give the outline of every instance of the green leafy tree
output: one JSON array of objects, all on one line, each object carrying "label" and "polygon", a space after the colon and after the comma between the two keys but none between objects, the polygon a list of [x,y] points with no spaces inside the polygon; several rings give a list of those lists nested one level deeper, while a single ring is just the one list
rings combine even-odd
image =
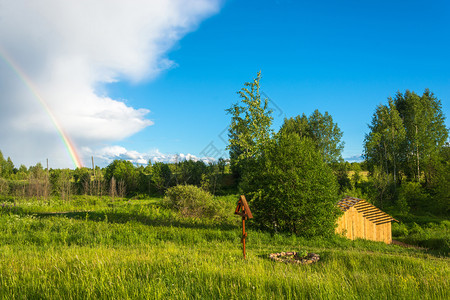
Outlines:
[{"label": "green leafy tree", "polygon": [[217,165],[222,176],[224,175],[226,166],[226,160],[221,157],[221,158],[218,159]]},{"label": "green leafy tree", "polygon": [[4,173],[3,169],[4,171],[6,161],[5,160],[2,152],[1,151],[0,149],[0,177],[3,177],[3,171]]},{"label": "green leafy tree", "polygon": [[82,168],[78,168],[73,171],[73,176],[75,189],[77,194],[87,194],[90,192],[91,186],[91,170],[88,168],[84,167]]},{"label": "green leafy tree", "polygon": [[28,172],[30,177],[34,179],[44,179],[46,174],[45,170],[43,168],[41,163],[38,163],[34,166],[30,166]]},{"label": "green leafy tree", "polygon": [[[442,110],[440,101],[427,88],[421,97],[413,92],[407,91],[403,94],[398,92],[394,99],[389,98],[388,104],[378,106],[369,127],[370,131],[366,136],[364,144],[366,161],[371,173],[372,181],[375,185],[378,192],[378,201],[391,200],[391,204],[396,204],[399,211],[406,213],[410,209],[432,211],[438,207],[442,207],[442,197],[431,197],[440,193],[442,181],[446,182],[445,175],[446,169],[442,154],[448,137],[448,130],[445,126],[445,117]],[[417,184],[411,185],[412,180]],[[448,180],[444,185],[448,186]],[[399,186],[400,190],[396,191]]]},{"label": "green leafy tree", "polygon": [[404,170],[407,176],[411,179],[420,180],[423,175],[427,185],[432,185],[432,179],[436,176],[433,166],[438,159],[440,150],[444,145],[448,138],[448,130],[445,125],[445,117],[442,111],[441,102],[427,88],[421,97],[416,94],[407,90],[403,95],[399,91],[394,100],[395,105],[403,121],[406,134],[406,141],[404,149],[405,163]]},{"label": "green leafy tree", "polygon": [[364,142],[365,158],[370,169],[373,173],[374,166],[378,166],[379,171],[386,173],[386,176],[391,177],[395,183],[398,181],[402,163],[403,163],[405,154],[404,151],[406,140],[406,135],[404,125],[399,113],[394,104],[393,100],[389,97],[388,105],[379,105],[376,110],[373,116],[371,125],[369,125],[370,133],[366,135]]},{"label": "green leafy tree", "polygon": [[215,195],[216,191],[220,189],[223,176],[223,173],[221,173],[220,167],[219,163],[209,163],[205,171],[202,175],[201,182],[201,186],[205,191],[209,191],[211,194]]},{"label": "green leafy tree", "polygon": [[316,151],[316,145],[312,139],[301,137],[297,134],[280,132],[264,146],[264,154],[258,160],[249,176],[245,177],[242,185],[245,195],[249,197],[255,222],[263,228],[290,232],[304,236],[327,235],[333,235],[337,217],[339,213],[336,204],[338,200],[338,185],[332,170],[324,160],[320,152]]},{"label": "green leafy tree", "polygon": [[5,168],[5,177],[10,178],[13,176],[15,167],[10,157],[8,157],[6,161]]},{"label": "green leafy tree", "polygon": [[14,165],[10,157],[8,157],[5,161],[5,159],[1,151],[0,152],[0,177],[2,177],[6,179],[8,179],[12,177],[14,173]]},{"label": "green leafy tree", "polygon": [[333,172],[337,179],[337,181],[339,185],[339,192],[342,194],[346,194],[346,192],[352,189],[352,185],[351,180],[348,175],[349,169],[349,167],[347,163],[343,162],[339,163],[334,163],[332,166],[334,172]]},{"label": "green leafy tree", "polygon": [[448,216],[450,213],[450,157],[450,144],[446,142],[446,145],[441,149],[440,158],[440,163],[437,167],[437,171],[438,177],[436,181],[436,185],[433,191],[436,204],[434,208],[434,212],[441,215]]},{"label": "green leafy tree", "polygon": [[261,100],[260,87],[261,72],[258,72],[257,77],[251,82],[246,82],[243,87],[238,93],[241,101],[233,105],[225,111],[232,116],[229,131],[229,144],[228,146],[232,171],[236,178],[240,178],[247,167],[253,161],[262,153],[261,149],[271,137],[272,133],[271,127],[273,118],[272,113],[268,106],[268,99]]},{"label": "green leafy tree", "polygon": [[23,180],[27,179],[28,175],[28,171],[26,166],[22,164],[19,168],[16,174],[15,175],[15,179],[18,180]]},{"label": "green leafy tree", "polygon": [[171,185],[172,181],[172,172],[170,168],[167,164],[160,162],[155,162],[152,167],[152,180],[155,186],[160,193],[162,193]]},{"label": "green leafy tree", "polygon": [[317,109],[308,117],[304,114],[293,118],[285,119],[280,131],[287,133],[295,133],[302,137],[307,137],[314,141],[316,147],[327,163],[336,163],[342,161],[341,155],[344,145],[344,144],[341,140],[343,134],[337,124],[333,122],[332,116],[325,112],[325,114],[320,113]]},{"label": "green leafy tree", "polygon": [[144,173],[149,175],[152,174],[152,165],[151,160],[149,160],[147,165],[144,169]]},{"label": "green leafy tree", "polygon": [[130,161],[120,160],[115,160],[105,168],[105,180],[110,187],[112,178],[114,178],[117,183],[124,189],[125,189],[127,194],[130,195],[137,192],[138,185],[137,187],[139,181],[138,174],[135,169],[134,165]]},{"label": "green leafy tree", "polygon": [[180,175],[179,182],[180,182],[186,185],[194,185],[199,186],[201,182],[202,178],[202,174],[206,173],[207,165],[202,161],[184,160],[178,163],[178,168]]},{"label": "green leafy tree", "polygon": [[52,190],[51,191],[53,195],[57,195],[61,197],[61,199],[65,200],[69,200],[72,190],[72,186],[71,181],[73,177],[70,169],[54,169],[50,170],[49,179]]}]

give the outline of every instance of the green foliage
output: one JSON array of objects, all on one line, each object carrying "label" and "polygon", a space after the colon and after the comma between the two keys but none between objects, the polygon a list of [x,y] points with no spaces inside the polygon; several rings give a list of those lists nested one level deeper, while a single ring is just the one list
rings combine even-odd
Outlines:
[{"label": "green foliage", "polygon": [[430,222],[420,225],[413,221],[411,222],[398,224],[393,222],[392,229],[392,236],[396,239],[409,244],[427,248],[436,252],[440,255],[447,256],[450,254],[450,221],[446,220],[436,222]]},{"label": "green foliage", "polygon": [[[228,192],[236,192],[236,185],[233,180],[229,181],[227,175],[229,168],[224,159],[220,159],[217,163],[207,165],[202,161],[184,160],[174,164],[169,164],[158,162],[153,166],[150,161],[147,166],[135,167],[130,161],[116,160],[103,169],[97,166],[94,171],[88,168],[78,168],[74,170],[65,170],[53,169],[49,170],[49,176],[40,163],[30,167],[29,170],[22,164],[19,169],[14,169],[14,173],[6,178],[1,177],[0,194],[43,198],[47,198],[49,194],[59,195],[65,199],[72,195],[100,195],[107,194],[122,197],[129,197],[140,194],[152,195],[156,192],[163,194],[168,187],[178,183],[191,184],[200,186],[214,194],[222,192],[221,187],[225,186]],[[8,160],[4,160],[5,165]]]},{"label": "green foliage", "polygon": [[231,166],[233,173],[236,177],[240,177],[249,164],[261,154],[261,149],[270,138],[272,134],[271,126],[273,118],[272,113],[268,106],[268,99],[261,100],[260,87],[261,72],[258,72],[257,77],[251,82],[246,82],[243,87],[238,93],[240,101],[225,111],[232,116],[229,131],[229,144],[228,146]]},{"label": "green foliage", "polygon": [[87,168],[83,167],[85,168],[78,168],[73,171],[73,176],[76,193],[80,195],[85,194],[89,194],[90,189],[91,185],[91,170]]},{"label": "green foliage", "polygon": [[8,195],[9,191],[9,183],[6,179],[0,178],[0,195]]},{"label": "green foliage", "polygon": [[400,210],[400,212],[405,213],[409,212],[409,207],[411,207],[416,211],[428,206],[427,202],[431,200],[431,197],[426,192],[420,184],[416,182],[405,182],[400,188],[398,199],[398,203]]},{"label": "green foliage", "polygon": [[222,177],[225,173],[226,165],[226,160],[221,157],[218,159],[217,166],[218,168],[221,173]]},{"label": "green foliage", "polygon": [[435,97],[433,93],[426,89],[421,97],[416,94],[407,90],[404,94],[397,93],[395,100],[395,105],[398,110],[403,122],[406,134],[406,144],[404,148],[404,158],[405,164],[403,170],[410,180],[415,179],[418,181],[423,177],[427,185],[432,184],[432,179],[434,175],[432,166],[440,150],[444,145],[448,138],[448,130],[445,125],[445,116],[442,111],[441,102]]},{"label": "green foliage", "polygon": [[25,165],[22,164],[19,168],[16,174],[15,175],[15,179],[18,180],[26,180],[28,176],[28,171]]},{"label": "green foliage", "polygon": [[336,179],[331,169],[324,161],[320,153],[316,151],[314,142],[306,138],[302,138],[296,134],[279,134],[268,143],[264,150],[264,155],[252,171],[245,173],[243,188],[245,195],[249,197],[255,222],[263,228],[287,231],[303,236],[333,235],[338,212],[336,205],[337,201],[338,189]]},{"label": "green foliage", "polygon": [[344,194],[344,193],[352,188],[352,182],[348,175],[348,171],[349,171],[348,167],[346,163],[335,163],[331,166],[333,166],[334,173],[337,179],[337,181],[339,185],[339,192],[340,194]]},{"label": "green foliage", "polygon": [[341,140],[343,134],[336,123],[334,123],[332,117],[326,111],[324,115],[317,110],[316,110],[308,117],[304,114],[301,116],[296,116],[295,118],[285,119],[280,131],[284,133],[295,133],[302,137],[307,137],[314,141],[318,151],[322,154],[324,160],[328,163],[336,163],[342,161],[342,157],[341,154],[345,144]]},{"label": "green foliage", "polygon": [[[405,215],[410,209],[421,210],[438,213],[448,211],[450,200],[448,189],[450,183],[448,161],[445,154],[447,147],[445,143],[448,138],[448,130],[445,126],[445,120],[440,101],[427,88],[421,96],[407,90],[404,94],[399,92],[394,99],[389,98],[388,104],[378,106],[369,127],[371,131],[366,136],[364,143],[365,153],[364,155],[372,177],[377,192],[376,196],[378,203],[396,206],[397,210]],[[417,182],[412,185],[408,182]],[[396,190],[400,187],[400,191]]]},{"label": "green foliage", "polygon": [[171,185],[172,181],[172,172],[168,165],[164,163],[160,162],[156,162],[152,167],[152,180],[155,186],[160,193],[162,193]]},{"label": "green foliage", "polygon": [[403,223],[392,222],[391,228],[393,237],[396,238],[403,236],[407,236],[409,233],[408,227]]},{"label": "green foliage", "polygon": [[408,203],[407,193],[406,192],[402,190],[399,194],[396,205],[397,211],[401,214],[406,214],[410,211],[410,207]]},{"label": "green foliage", "polygon": [[204,190],[209,192],[214,195],[221,189],[223,178],[224,176],[222,171],[221,173],[221,168],[220,164],[212,163],[210,163],[207,168],[205,172],[202,175],[202,177],[200,185]]},{"label": "green foliage", "polygon": [[136,169],[130,161],[120,160],[115,160],[105,168],[105,180],[108,185],[111,185],[112,178],[114,178],[116,182],[122,186],[122,189],[125,189],[127,192],[123,194],[130,195],[137,190],[137,186],[139,182],[138,177],[138,173]]},{"label": "green foliage", "polygon": [[14,174],[14,169],[15,171],[14,165],[10,157],[8,157],[5,161],[0,151],[0,177],[7,179],[11,178]]},{"label": "green foliage", "polygon": [[183,216],[196,217],[206,217],[211,218],[215,216],[217,210],[216,209],[213,196],[208,192],[196,186],[190,185],[178,185],[167,189],[165,195],[165,199],[169,206],[175,209],[180,212]]},{"label": "green foliage", "polygon": [[180,174],[178,180],[181,183],[187,185],[194,185],[199,186],[201,183],[202,175],[206,173],[207,165],[202,161],[184,160],[178,163],[177,168]]},{"label": "green foliage", "polygon": [[43,168],[41,163],[38,163],[34,166],[30,166],[28,171],[29,177],[30,178],[37,179],[41,179],[45,178],[46,174],[45,170]]},{"label": "green foliage", "polygon": [[371,174],[370,181],[374,189],[373,195],[375,199],[374,203],[382,209],[394,203],[395,198],[396,194],[396,186],[393,179],[393,175],[384,172],[377,166],[375,166]]},{"label": "green foliage", "polygon": [[370,133],[366,135],[364,142],[365,158],[372,173],[377,166],[379,172],[383,172],[395,182],[400,179],[401,166],[404,160],[404,152],[406,140],[406,134],[403,122],[393,100],[389,97],[388,105],[379,105],[373,117],[371,125],[369,125]]},{"label": "green foliage", "polygon": [[433,205],[432,209],[433,213],[446,216],[450,215],[450,155],[450,144],[446,142],[446,144],[441,150],[439,163],[435,165],[436,169],[436,177],[434,181],[435,183],[432,188],[430,192],[433,197]]},{"label": "green foliage", "polygon": [[51,194],[60,196],[64,200],[68,200],[72,192],[72,175],[70,169],[56,169],[50,171],[49,181],[52,187]]}]

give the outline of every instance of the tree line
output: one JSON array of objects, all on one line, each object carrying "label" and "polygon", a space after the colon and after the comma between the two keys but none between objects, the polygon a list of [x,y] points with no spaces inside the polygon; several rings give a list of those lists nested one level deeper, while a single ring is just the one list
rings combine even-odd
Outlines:
[{"label": "tree line", "polygon": [[64,199],[69,199],[71,195],[95,195],[99,196],[106,195],[114,197],[128,197],[140,195],[156,195],[163,194],[167,188],[180,184],[199,186],[215,195],[227,187],[223,184],[226,175],[226,160],[221,158],[215,163],[206,163],[202,161],[184,160],[175,163],[153,162],[149,161],[146,166],[135,166],[130,161],[122,160],[115,160],[103,169],[97,166],[93,169],[83,167],[74,170],[68,169],[45,169],[40,162],[28,168],[22,165],[17,169],[10,158],[5,159],[0,150],[0,195],[7,195],[21,197],[29,197],[46,198],[50,196],[58,196]]},{"label": "tree line", "polygon": [[401,211],[406,213],[411,209],[438,212],[449,212],[450,180],[450,166],[449,162],[450,150],[448,139],[448,129],[445,125],[445,116],[443,112],[441,103],[432,92],[426,89],[421,96],[409,91],[402,93],[398,92],[394,98],[389,97],[386,104],[379,105],[376,109],[364,141],[364,157],[368,168],[375,182],[377,193],[377,197],[381,205],[394,205]]}]

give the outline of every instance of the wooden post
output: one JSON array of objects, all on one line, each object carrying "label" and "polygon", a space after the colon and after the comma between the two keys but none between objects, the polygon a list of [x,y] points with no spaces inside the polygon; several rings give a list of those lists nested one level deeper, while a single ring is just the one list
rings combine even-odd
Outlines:
[{"label": "wooden post", "polygon": [[242,239],[243,247],[243,255],[244,259],[246,259],[246,255],[245,242],[246,235],[245,228],[245,218],[243,215],[242,219],[243,233]]},{"label": "wooden post", "polygon": [[235,212],[235,214],[240,215],[242,218],[242,236],[241,241],[243,245],[243,256],[245,260],[246,258],[246,253],[245,240],[247,236],[247,234],[245,231],[245,220],[248,218],[253,218],[251,212],[244,195],[241,195],[236,207]]}]

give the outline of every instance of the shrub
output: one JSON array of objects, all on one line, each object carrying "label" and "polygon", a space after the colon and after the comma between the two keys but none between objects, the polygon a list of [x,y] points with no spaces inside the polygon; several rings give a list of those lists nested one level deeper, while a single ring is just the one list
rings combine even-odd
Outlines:
[{"label": "shrub", "polygon": [[398,201],[397,205],[402,213],[406,213],[409,211],[409,207],[416,209],[422,209],[426,207],[430,199],[430,197],[418,182],[408,182],[401,185],[400,192],[399,191]]},{"label": "shrub", "polygon": [[0,195],[8,195],[9,189],[9,185],[8,181],[2,178],[0,178]]},{"label": "shrub", "polygon": [[331,169],[325,162],[322,156],[316,149],[313,141],[294,134],[280,134],[265,145],[264,154],[255,164],[253,170],[246,171],[243,181],[243,187],[245,194],[249,198],[254,220],[261,228],[285,231],[304,236],[331,235],[333,234],[339,212],[336,204],[338,200],[338,187],[336,179]]},{"label": "shrub", "polygon": [[215,216],[218,210],[215,206],[212,195],[208,192],[198,187],[191,185],[178,185],[167,189],[165,196],[165,201],[170,207],[175,209],[180,212],[183,216],[198,217],[206,217],[211,218]]},{"label": "shrub", "polygon": [[407,227],[405,224],[401,223],[397,223],[393,222],[392,225],[392,236],[397,237],[403,237],[407,236],[409,232]]},{"label": "shrub", "polygon": [[421,226],[416,223],[412,223],[409,233],[403,240],[404,242],[422,247],[428,248],[437,252],[441,255],[448,256],[450,252],[450,236],[448,227],[449,223],[448,221],[444,221],[439,224],[433,223],[429,223],[431,224]]},{"label": "shrub", "polygon": [[410,229],[410,233],[413,234],[422,234],[424,233],[424,229],[419,225],[417,223],[413,222]]}]

